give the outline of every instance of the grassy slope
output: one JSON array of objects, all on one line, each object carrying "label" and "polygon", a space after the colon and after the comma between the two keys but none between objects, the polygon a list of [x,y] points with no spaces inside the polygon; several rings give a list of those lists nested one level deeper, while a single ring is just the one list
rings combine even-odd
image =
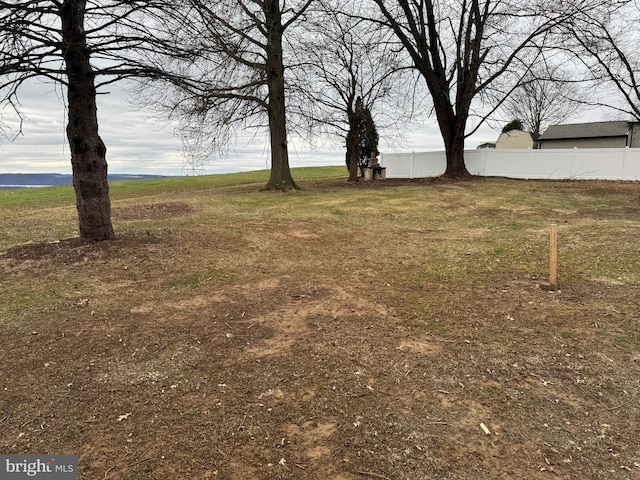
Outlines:
[{"label": "grassy slope", "polygon": [[[76,213],[73,207],[75,203],[74,191],[71,185],[64,186],[6,190],[0,190],[0,223],[9,226],[0,232],[0,248],[16,243],[23,243],[31,241],[38,241],[48,238],[52,240],[77,235]],[[110,194],[114,207],[120,201],[125,202],[130,201],[137,202],[140,198],[177,195],[182,192],[195,197],[213,189],[238,185],[255,185],[255,191],[268,181],[270,173],[266,170],[239,173],[140,180],[118,181],[110,183]],[[345,167],[304,167],[292,169],[293,176],[298,181],[316,178],[334,178],[344,176]],[[15,223],[13,219],[24,214],[32,220],[28,226]],[[53,216],[57,221],[50,223],[45,221]]]},{"label": "grassy slope", "polygon": [[[640,382],[640,195],[637,185],[602,182],[526,182],[490,178],[458,183],[393,182],[347,185],[343,168],[295,171],[303,190],[288,194],[258,191],[268,172],[113,184],[114,221],[120,240],[99,245],[45,243],[74,236],[73,194],[69,188],[0,192],[0,313],[4,390],[0,447],[6,452],[62,451],[81,454],[82,478],[341,478],[441,479],[548,478],[552,471],[561,478],[633,479],[640,473],[640,443],[638,437]],[[537,288],[547,275],[548,224],[559,224],[559,278],[563,291],[549,294]],[[487,424],[494,434],[485,437],[478,423]]]}]

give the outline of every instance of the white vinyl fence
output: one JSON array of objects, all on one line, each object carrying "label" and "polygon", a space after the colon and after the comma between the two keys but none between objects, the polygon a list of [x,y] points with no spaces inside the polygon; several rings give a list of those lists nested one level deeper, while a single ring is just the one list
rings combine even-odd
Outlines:
[{"label": "white vinyl fence", "polygon": [[[589,179],[612,180],[640,180],[640,148],[632,148],[583,149],[516,150],[490,149],[465,150],[465,164],[472,175],[503,177],[521,179]],[[386,154],[381,155],[381,165],[386,168],[386,178],[420,178],[441,176],[445,171],[446,167],[445,151],[437,152]]]}]

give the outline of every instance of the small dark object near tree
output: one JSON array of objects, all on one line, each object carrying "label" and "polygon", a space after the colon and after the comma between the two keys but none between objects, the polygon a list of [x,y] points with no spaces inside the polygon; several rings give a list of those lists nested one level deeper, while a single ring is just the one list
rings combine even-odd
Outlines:
[{"label": "small dark object near tree", "polygon": [[369,108],[365,106],[361,98],[356,98],[355,111],[349,115],[349,122],[350,128],[347,137],[347,144],[346,163],[349,170],[349,181],[358,182],[358,170],[360,176],[364,176],[364,169],[368,167],[371,158],[377,156],[379,137],[376,127]]}]

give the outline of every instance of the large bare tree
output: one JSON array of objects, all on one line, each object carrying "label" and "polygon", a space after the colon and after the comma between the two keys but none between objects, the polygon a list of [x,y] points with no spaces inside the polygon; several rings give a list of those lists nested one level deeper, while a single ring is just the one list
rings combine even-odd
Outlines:
[{"label": "large bare tree", "polygon": [[154,2],[115,0],[102,2],[89,0],[69,0],[59,1],[25,0],[21,1],[0,1],[0,102],[11,105],[19,112],[19,94],[22,86],[34,78],[41,78],[61,85],[66,89],[68,114],[67,135],[70,151],[81,239],[101,241],[114,238],[107,175],[106,148],[99,134],[96,100],[99,87],[127,77],[159,74],[155,67],[141,64],[135,57],[135,52],[156,48],[142,15],[163,6]]},{"label": "large bare tree", "polygon": [[[297,103],[305,108],[298,116],[305,119],[311,144],[319,138],[336,137],[345,142],[347,149],[347,161],[350,181],[358,181],[359,151],[359,126],[374,122],[378,130],[396,132],[396,127],[401,123],[405,124],[418,116],[421,95],[417,91],[416,79],[406,55],[391,42],[392,32],[379,28],[365,19],[366,5],[348,0],[318,0],[313,4],[308,20],[300,26],[305,29],[295,37],[294,51],[298,63],[292,73],[296,76],[294,93],[303,98]],[[369,111],[368,122],[364,122],[365,113]]]},{"label": "large bare tree", "polygon": [[175,6],[174,15],[166,22],[167,37],[189,49],[192,54],[188,59],[172,62],[170,66],[175,75],[169,87],[154,90],[147,99],[147,103],[157,105],[179,119],[184,133],[202,149],[213,151],[223,146],[239,129],[249,127],[267,127],[270,136],[271,174],[266,189],[288,190],[296,188],[289,166],[285,70],[287,66],[285,33],[304,15],[312,0],[296,0],[289,2],[277,0],[188,0]]},{"label": "large bare tree", "polygon": [[586,99],[581,82],[574,80],[572,76],[558,66],[552,66],[545,62],[540,67],[536,66],[530,69],[520,84],[505,101],[501,110],[507,118],[514,118],[520,120],[524,129],[530,132],[537,138],[549,125],[562,123],[584,108]]},{"label": "large bare tree", "polygon": [[570,54],[574,60],[574,64],[580,71],[583,78],[589,80],[594,86],[595,93],[583,102],[590,107],[606,108],[640,121],[640,61],[638,57],[638,47],[640,40],[640,7],[638,2],[620,1],[616,8],[607,12],[586,10],[576,20],[565,27],[566,36],[563,43],[564,50]]},{"label": "large bare tree", "polygon": [[389,26],[412,59],[415,67],[424,78],[431,95],[438,124],[443,139],[447,157],[446,176],[460,177],[469,175],[464,160],[464,142],[499,105],[493,105],[470,132],[467,127],[475,104],[486,92],[498,86],[506,97],[522,81],[522,71],[536,62],[547,46],[547,40],[557,27],[571,21],[577,13],[593,9],[600,5],[614,2],[614,0],[542,0],[534,2],[522,0],[371,0],[378,6],[385,24]]}]

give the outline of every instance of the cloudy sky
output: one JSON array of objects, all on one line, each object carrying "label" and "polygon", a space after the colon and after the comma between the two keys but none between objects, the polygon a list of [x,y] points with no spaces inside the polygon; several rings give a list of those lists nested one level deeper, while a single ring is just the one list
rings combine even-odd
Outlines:
[{"label": "cloudy sky", "polygon": [[[165,124],[132,107],[114,86],[111,94],[98,96],[98,114],[100,134],[107,146],[107,158],[110,173],[134,174],[183,175],[185,170],[181,139],[175,135],[173,126]],[[39,83],[30,85],[21,92],[22,110],[26,118],[22,129],[24,133],[12,141],[6,138],[0,139],[0,173],[71,173],[70,156],[65,134],[66,116],[64,102],[60,93],[53,85]],[[222,173],[270,168],[267,138],[260,136],[249,140],[238,139],[225,156],[206,165],[205,173]],[[382,141],[381,152],[413,152],[443,150],[442,141],[436,124],[408,131],[401,142]],[[291,142],[290,147],[290,163],[291,167],[306,166],[344,165],[344,152],[338,144],[333,148],[317,150]],[[496,140],[499,133],[488,127],[483,127],[467,141],[466,148],[474,148],[480,143]],[[10,118],[10,112],[6,109],[2,113],[6,120]]]}]

